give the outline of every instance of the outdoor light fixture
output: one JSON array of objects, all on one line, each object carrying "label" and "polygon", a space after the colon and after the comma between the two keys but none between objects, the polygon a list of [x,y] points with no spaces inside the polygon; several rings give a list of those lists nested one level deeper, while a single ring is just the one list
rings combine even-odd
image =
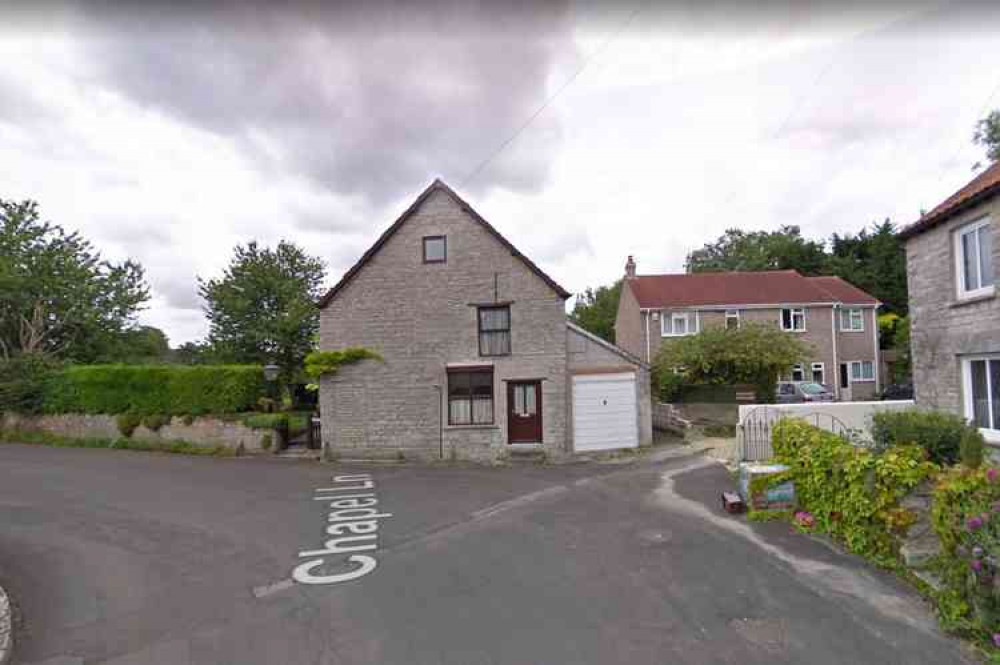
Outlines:
[{"label": "outdoor light fixture", "polygon": [[280,371],[280,367],[275,364],[268,364],[263,367],[263,371],[265,379],[271,382],[275,381],[278,377]]}]

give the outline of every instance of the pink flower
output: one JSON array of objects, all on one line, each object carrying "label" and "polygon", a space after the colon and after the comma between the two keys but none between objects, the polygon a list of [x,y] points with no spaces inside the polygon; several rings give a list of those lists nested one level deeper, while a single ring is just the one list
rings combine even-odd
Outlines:
[{"label": "pink flower", "polygon": [[973,559],[970,563],[970,567],[977,573],[982,570],[982,562],[977,559]]},{"label": "pink flower", "polygon": [[966,521],[966,526],[968,531],[976,531],[983,526],[983,519],[979,516],[973,516]]},{"label": "pink flower", "polygon": [[994,633],[992,637],[994,645],[999,648],[1000,648],[1000,633]]},{"label": "pink flower", "polygon": [[987,481],[990,483],[995,483],[1000,473],[997,468],[991,468],[987,469],[985,473]]},{"label": "pink flower", "polygon": [[800,511],[795,513],[795,519],[797,523],[804,527],[811,528],[815,523],[815,518],[809,512],[805,511]]}]

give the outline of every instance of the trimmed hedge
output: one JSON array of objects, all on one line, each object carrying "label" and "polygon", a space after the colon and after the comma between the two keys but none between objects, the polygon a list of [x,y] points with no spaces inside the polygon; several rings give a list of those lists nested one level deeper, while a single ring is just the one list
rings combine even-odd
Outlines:
[{"label": "trimmed hedge", "polygon": [[0,412],[9,411],[27,414],[37,414],[43,410],[45,397],[49,383],[59,370],[59,363],[44,356],[33,354],[22,354],[10,360],[0,362]]},{"label": "trimmed hedge", "polygon": [[977,468],[981,465],[985,443],[979,431],[957,415],[947,413],[912,410],[886,411],[872,414],[872,436],[877,449],[884,449],[903,444],[915,444],[924,449],[932,462],[945,466],[961,462],[969,468]]},{"label": "trimmed hedge", "polygon": [[267,388],[262,369],[258,366],[95,365],[69,367],[47,381],[43,409],[46,413],[131,414],[150,416],[221,414],[251,411]]}]

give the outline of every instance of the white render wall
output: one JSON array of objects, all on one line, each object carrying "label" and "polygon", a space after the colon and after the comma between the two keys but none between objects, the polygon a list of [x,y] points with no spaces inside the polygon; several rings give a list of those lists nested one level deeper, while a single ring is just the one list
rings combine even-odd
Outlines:
[{"label": "white render wall", "polygon": [[865,439],[870,437],[870,426],[872,414],[883,411],[897,411],[915,408],[915,402],[911,400],[889,400],[883,401],[808,403],[761,405],[739,405],[739,423],[743,424],[750,413],[757,409],[767,409],[769,414],[778,413],[772,419],[779,419],[783,417],[801,417],[816,413],[835,416],[847,427],[859,431]]}]

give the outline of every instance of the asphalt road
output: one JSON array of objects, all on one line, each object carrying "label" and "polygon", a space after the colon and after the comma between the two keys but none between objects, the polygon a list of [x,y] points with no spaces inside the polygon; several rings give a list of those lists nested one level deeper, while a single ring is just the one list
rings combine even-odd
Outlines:
[{"label": "asphalt road", "polygon": [[[941,635],[922,601],[893,579],[781,524],[749,525],[718,510],[715,496],[729,481],[723,469],[698,458],[678,458],[654,464],[508,468],[336,467],[309,462],[253,459],[207,459],[128,452],[1,445],[0,450],[0,577],[19,607],[17,662],[32,665],[146,665],[451,664],[455,665],[765,663],[964,663],[961,645]],[[313,495],[340,474],[372,474],[380,509],[393,515],[379,520],[377,569],[360,579],[342,584],[307,586],[289,581],[300,551],[322,548],[331,508]]]}]

